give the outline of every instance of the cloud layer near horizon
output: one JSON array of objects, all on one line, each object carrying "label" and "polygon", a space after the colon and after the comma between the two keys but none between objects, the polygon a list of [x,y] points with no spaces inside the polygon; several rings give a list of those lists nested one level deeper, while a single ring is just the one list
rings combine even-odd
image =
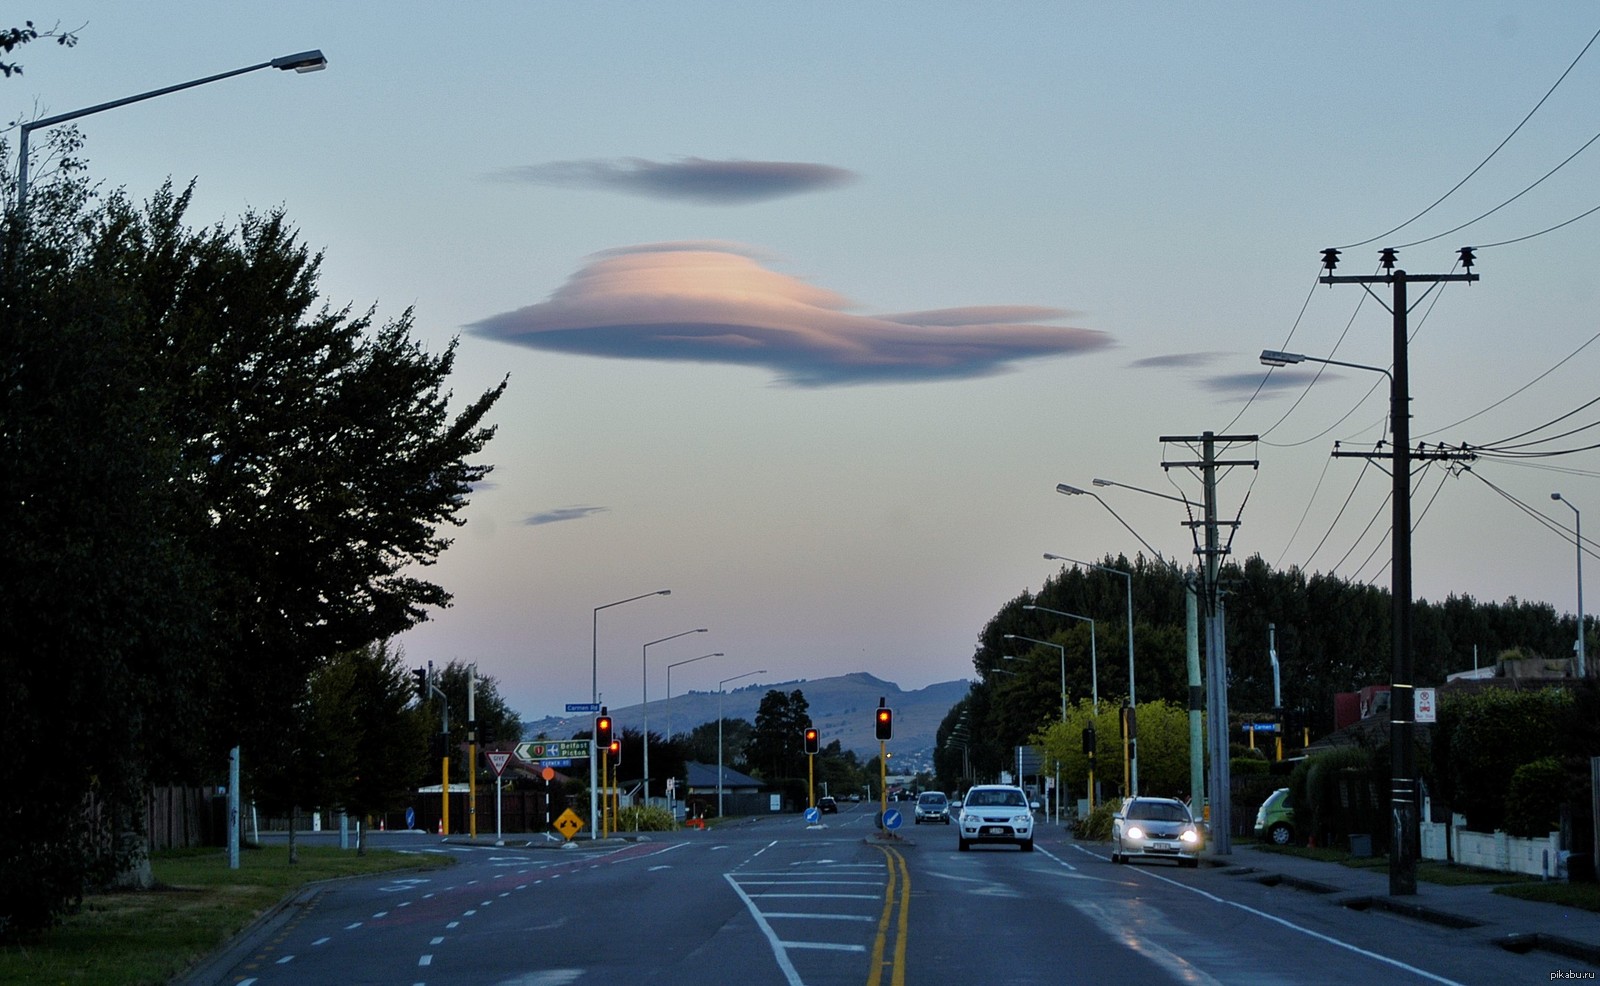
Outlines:
[{"label": "cloud layer near horizon", "polygon": [[638,158],[560,161],[503,169],[494,175],[501,180],[556,187],[605,190],[656,198],[696,201],[704,204],[729,205],[762,201],[842,185],[856,178],[854,173],[838,167],[802,162],[731,160],[716,161],[693,157],[673,162],[658,162]]},{"label": "cloud layer near horizon", "polygon": [[747,254],[725,244],[671,243],[635,246],[596,254],[545,302],[489,317],[468,327],[477,334],[536,349],[603,357],[725,363],[767,367],[790,386],[817,387],[857,383],[970,378],[994,374],[1023,359],[1084,353],[1110,346],[1110,338],[1100,331],[1037,323],[1058,320],[1070,314],[1060,309],[1018,305],[980,306],[867,316],[846,311],[854,306],[840,295],[765,268]]}]

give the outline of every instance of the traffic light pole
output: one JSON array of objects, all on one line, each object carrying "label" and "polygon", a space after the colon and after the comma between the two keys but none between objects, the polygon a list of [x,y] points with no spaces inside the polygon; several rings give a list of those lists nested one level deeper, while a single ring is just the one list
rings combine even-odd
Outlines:
[{"label": "traffic light pole", "polygon": [[[1319,278],[1324,284],[1353,283],[1372,293],[1371,284],[1388,283],[1392,288],[1392,324],[1391,425],[1393,442],[1392,459],[1392,576],[1391,773],[1391,828],[1389,854],[1389,891],[1392,896],[1417,894],[1417,865],[1420,854],[1420,822],[1415,755],[1413,624],[1410,479],[1412,458],[1463,458],[1462,453],[1413,453],[1410,447],[1408,350],[1408,283],[1412,281],[1431,283],[1479,280],[1470,270],[1474,260],[1472,248],[1461,248],[1460,257],[1465,274],[1408,275],[1404,269],[1395,269],[1396,251],[1387,248],[1379,254],[1385,273],[1369,276],[1336,276],[1331,273],[1337,262],[1337,250],[1324,250],[1324,264],[1329,273]],[[1336,452],[1334,456],[1385,457],[1381,453],[1357,454]]]}]

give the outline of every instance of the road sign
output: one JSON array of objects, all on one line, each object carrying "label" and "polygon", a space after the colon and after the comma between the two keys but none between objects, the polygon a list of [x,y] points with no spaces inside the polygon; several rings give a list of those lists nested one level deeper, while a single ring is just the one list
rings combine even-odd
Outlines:
[{"label": "road sign", "polygon": [[583,822],[569,807],[554,821],[553,826],[570,842],[574,835],[583,828]]},{"label": "road sign", "polygon": [[520,743],[514,748],[518,759],[530,762],[563,759],[583,759],[589,756],[590,740],[567,740],[563,741],[541,741]]},{"label": "road sign", "polygon": [[602,707],[599,703],[567,703],[564,710],[569,713],[598,713]]},{"label": "road sign", "polygon": [[897,829],[903,824],[903,817],[897,809],[889,809],[884,812],[883,819],[883,824],[886,829],[892,831]]},{"label": "road sign", "polygon": [[511,757],[511,753],[501,752],[486,752],[485,755],[492,767],[496,776],[501,776],[506,765],[509,761]]},{"label": "road sign", "polygon": [[1436,688],[1417,688],[1414,692],[1414,721],[1420,723],[1436,723],[1437,717]]},{"label": "road sign", "polygon": [[814,806],[806,808],[804,815],[805,819],[808,824],[818,824],[820,821],[820,809]]}]

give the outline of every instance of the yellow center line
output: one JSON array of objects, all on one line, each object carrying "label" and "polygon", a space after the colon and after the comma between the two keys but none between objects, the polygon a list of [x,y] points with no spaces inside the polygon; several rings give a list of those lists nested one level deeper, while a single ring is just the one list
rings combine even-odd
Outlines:
[{"label": "yellow center line", "polygon": [[888,870],[888,879],[883,910],[879,922],[872,950],[869,976],[866,986],[883,986],[884,957],[891,920],[895,916],[897,891],[899,903],[898,917],[895,921],[896,938],[889,976],[890,986],[905,986],[905,965],[909,920],[909,874],[903,855],[891,848],[879,846],[884,851]]}]

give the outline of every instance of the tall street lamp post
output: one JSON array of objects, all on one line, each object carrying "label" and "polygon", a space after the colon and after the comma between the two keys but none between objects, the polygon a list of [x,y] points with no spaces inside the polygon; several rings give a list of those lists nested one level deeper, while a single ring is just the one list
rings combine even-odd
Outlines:
[{"label": "tall street lamp post", "polygon": [[16,205],[19,216],[25,216],[29,165],[29,139],[33,131],[126,105],[266,68],[274,68],[302,73],[318,71],[326,68],[327,60],[319,49],[274,58],[269,61],[103,103],[77,110],[19,124],[17,194]]},{"label": "tall street lamp post", "polygon": [[1575,512],[1574,542],[1576,547],[1577,583],[1577,641],[1576,645],[1577,675],[1580,679],[1586,676],[1586,660],[1582,578],[1582,561],[1583,553],[1581,531],[1581,512],[1558,492],[1553,492],[1550,499],[1562,502]]},{"label": "tall street lamp post", "polygon": [[[591,703],[598,709],[597,666],[597,645],[598,615],[601,610],[610,608],[653,596],[666,596],[671,594],[671,589],[665,589],[639,595],[594,607],[592,621]],[[591,729],[589,766],[590,778],[590,828],[592,840],[599,838],[598,827],[598,789],[597,760],[600,755],[592,729],[593,723],[591,719]]]},{"label": "tall street lamp post", "polygon": [[1005,634],[1003,639],[1012,640],[1022,640],[1057,649],[1060,655],[1061,675],[1060,689],[1061,701],[1061,718],[1064,723],[1067,717],[1065,677],[1065,646],[1045,640],[1014,634]]},{"label": "tall street lamp post", "polygon": [[721,680],[718,685],[718,753],[717,778],[718,818],[724,817],[723,798],[724,749],[723,744],[723,705],[724,687],[727,683],[755,675],[765,674],[767,670],[763,669],[748,672]]},{"label": "tall street lamp post", "polygon": [[647,665],[648,647],[695,633],[708,633],[708,628],[697,628],[654,640],[643,644],[641,662],[643,682],[641,711],[643,748],[642,771],[643,769],[642,785],[645,806],[649,806],[649,785],[650,781],[649,766],[648,697],[648,684]]},{"label": "tall street lamp post", "polygon": [[670,685],[671,670],[675,667],[714,657],[726,656],[723,652],[715,652],[694,658],[669,664],[667,668],[667,688],[666,701],[668,708],[668,728],[666,736],[667,742],[671,743],[673,736],[671,702],[672,695]]}]

